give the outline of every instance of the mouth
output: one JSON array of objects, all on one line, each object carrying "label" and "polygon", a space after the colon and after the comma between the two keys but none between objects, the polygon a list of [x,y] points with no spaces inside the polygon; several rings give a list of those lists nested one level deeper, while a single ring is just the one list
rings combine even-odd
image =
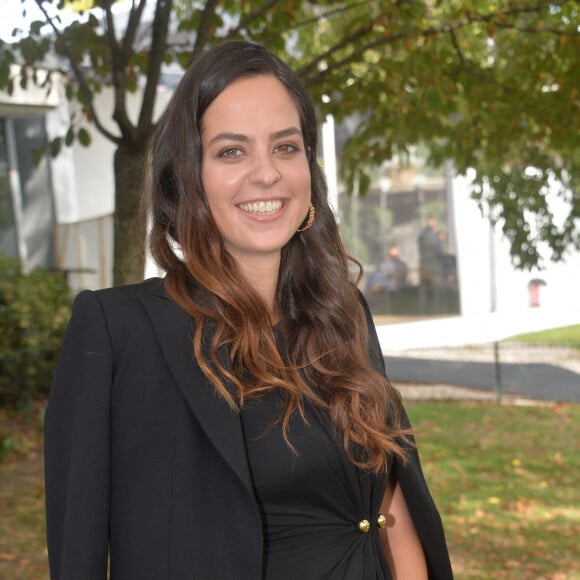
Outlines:
[{"label": "mouth", "polygon": [[274,214],[280,210],[284,204],[282,200],[270,200],[266,201],[262,201],[243,203],[239,204],[238,206],[242,211],[256,215],[270,215]]}]

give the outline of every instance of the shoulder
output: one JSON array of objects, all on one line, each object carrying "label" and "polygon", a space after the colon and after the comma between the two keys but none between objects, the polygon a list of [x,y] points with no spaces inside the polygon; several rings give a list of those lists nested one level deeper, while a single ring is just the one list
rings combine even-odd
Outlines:
[{"label": "shoulder", "polygon": [[149,322],[144,305],[157,299],[168,300],[163,289],[163,278],[152,278],[136,284],[126,285],[97,290],[83,290],[76,296],[72,311],[70,326],[82,326],[87,332],[96,324],[104,327],[115,344],[123,343],[131,336],[141,333],[143,329]]},{"label": "shoulder", "polygon": [[142,296],[146,296],[164,295],[163,286],[163,279],[159,278],[152,278],[136,284],[125,285],[96,290],[83,290],[76,296],[75,301],[74,309],[80,309],[100,306],[105,314],[116,313],[122,316],[132,311],[133,308],[139,305]]},{"label": "shoulder", "polygon": [[94,294],[99,301],[106,303],[118,301],[129,302],[137,300],[140,295],[164,295],[163,285],[165,281],[161,278],[150,278],[138,283],[118,286],[92,291],[82,291],[79,296],[86,293]]}]

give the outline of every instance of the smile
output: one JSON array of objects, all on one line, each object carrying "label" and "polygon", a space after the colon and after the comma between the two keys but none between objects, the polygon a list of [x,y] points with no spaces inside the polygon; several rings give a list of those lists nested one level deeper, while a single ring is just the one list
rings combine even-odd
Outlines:
[{"label": "smile", "polygon": [[263,201],[239,204],[239,208],[246,212],[254,214],[263,215],[268,215],[273,214],[277,212],[281,209],[283,205],[283,201],[279,200],[271,200],[267,201]]}]

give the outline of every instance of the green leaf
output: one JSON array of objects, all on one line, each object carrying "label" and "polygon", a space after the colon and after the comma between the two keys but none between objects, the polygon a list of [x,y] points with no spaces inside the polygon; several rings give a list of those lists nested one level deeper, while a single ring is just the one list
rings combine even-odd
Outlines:
[{"label": "green leaf", "polygon": [[60,153],[62,144],[62,138],[58,137],[53,139],[52,139],[49,144],[49,152],[52,158],[56,157]]},{"label": "green leaf", "polygon": [[79,141],[79,143],[85,147],[88,147],[91,143],[91,137],[89,132],[84,128],[80,128],[77,134],[77,137]]},{"label": "green leaf", "polygon": [[5,58],[0,61],[0,89],[3,89],[8,86],[10,79],[10,63]]},{"label": "green leaf", "polygon": [[65,139],[65,143],[67,146],[71,146],[74,140],[75,136],[74,131],[72,127],[69,127],[66,134]]}]

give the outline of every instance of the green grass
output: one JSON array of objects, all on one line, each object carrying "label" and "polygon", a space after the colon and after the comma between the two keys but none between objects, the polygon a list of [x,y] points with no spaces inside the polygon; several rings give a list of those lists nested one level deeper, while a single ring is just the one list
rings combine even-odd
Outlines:
[{"label": "green grass", "polygon": [[457,579],[477,578],[484,579],[507,578],[521,580],[559,580],[580,578],[580,455],[580,405],[565,405],[536,407],[499,406],[493,404],[424,402],[409,405],[408,411],[417,433],[417,439],[427,479],[443,517]]},{"label": "green grass", "polygon": [[509,341],[524,342],[529,344],[546,345],[550,346],[567,347],[580,349],[580,325],[572,325],[564,327],[551,329],[542,331],[524,334],[510,338]]},{"label": "green grass", "polygon": [[[532,406],[528,407],[459,402],[422,402],[408,404],[408,411],[415,429],[425,474],[444,521],[456,579],[573,580],[580,579],[580,438],[580,405]],[[38,420],[27,423],[20,418],[0,412],[0,433],[11,433],[6,457],[0,465],[0,577],[4,580],[44,580],[48,578],[44,532],[42,465],[42,438]]]}]

